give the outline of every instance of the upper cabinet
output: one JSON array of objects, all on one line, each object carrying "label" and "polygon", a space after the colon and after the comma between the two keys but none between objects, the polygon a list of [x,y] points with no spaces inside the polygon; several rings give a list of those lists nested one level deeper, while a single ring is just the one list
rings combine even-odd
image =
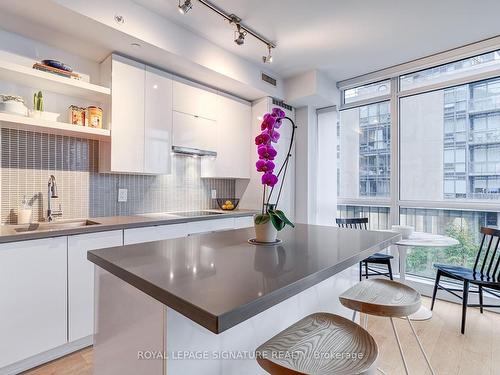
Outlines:
[{"label": "upper cabinet", "polygon": [[235,178],[250,179],[250,145],[253,141],[251,130],[251,107],[250,103],[221,94],[217,98],[216,108],[217,112],[217,122],[216,141],[217,157],[202,158],[202,166],[201,173],[203,178]]},{"label": "upper cabinet", "polygon": [[173,110],[179,112],[212,120],[217,120],[217,109],[216,111],[217,94],[215,91],[200,87],[199,85],[192,83],[188,83],[179,79],[173,80]]},{"label": "upper cabinet", "polygon": [[144,133],[145,141],[144,168],[146,173],[163,174],[171,174],[171,146],[172,124],[172,82],[171,75],[167,73],[151,67],[146,66],[145,87],[145,129]]},{"label": "upper cabinet", "polygon": [[251,104],[247,102],[171,75],[165,72],[117,55],[111,55],[102,65],[101,74],[104,82],[111,87],[111,110],[109,122],[111,126],[111,142],[100,142],[100,172],[109,172],[148,174],[167,174],[171,172],[171,157],[172,145],[176,152],[199,155],[211,155],[202,157],[201,176],[207,178],[250,178],[250,145],[252,141],[251,126]]},{"label": "upper cabinet", "polygon": [[171,163],[170,154],[172,119],[172,80],[170,75],[129,59],[113,54],[105,63],[108,67],[104,69],[111,77],[111,143],[100,142],[100,171],[107,172],[137,173],[154,174],[170,174]]}]

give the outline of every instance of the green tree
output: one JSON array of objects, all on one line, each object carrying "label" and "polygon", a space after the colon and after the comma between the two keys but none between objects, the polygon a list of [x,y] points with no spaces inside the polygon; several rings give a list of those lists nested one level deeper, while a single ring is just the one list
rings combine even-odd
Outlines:
[{"label": "green tree", "polygon": [[455,239],[460,243],[458,245],[445,248],[443,254],[445,263],[467,267],[471,267],[473,266],[478,249],[478,245],[471,230],[466,225],[450,224],[446,230],[446,235]]}]

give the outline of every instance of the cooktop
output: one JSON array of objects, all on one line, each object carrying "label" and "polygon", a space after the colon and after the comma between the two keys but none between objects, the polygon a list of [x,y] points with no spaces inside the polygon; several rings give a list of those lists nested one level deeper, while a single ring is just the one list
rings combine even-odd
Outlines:
[{"label": "cooktop", "polygon": [[204,216],[208,216],[222,214],[221,212],[205,211],[187,211],[185,212],[177,212],[171,213],[174,215],[184,217],[191,217]]}]

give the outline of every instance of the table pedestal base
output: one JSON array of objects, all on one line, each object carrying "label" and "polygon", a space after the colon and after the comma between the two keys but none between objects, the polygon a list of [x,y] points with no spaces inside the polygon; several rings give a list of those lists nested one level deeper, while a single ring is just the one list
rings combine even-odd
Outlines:
[{"label": "table pedestal base", "polygon": [[425,306],[421,306],[419,310],[413,314],[409,316],[410,320],[415,321],[421,321],[428,320],[432,318],[432,311],[426,307]]}]

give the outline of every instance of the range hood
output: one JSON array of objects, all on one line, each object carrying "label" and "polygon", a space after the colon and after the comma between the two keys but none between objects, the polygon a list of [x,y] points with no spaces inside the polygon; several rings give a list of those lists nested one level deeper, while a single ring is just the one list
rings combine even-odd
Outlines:
[{"label": "range hood", "polygon": [[193,115],[175,111],[173,111],[172,142],[172,152],[187,155],[208,156],[217,157],[217,123],[216,121]]},{"label": "range hood", "polygon": [[179,154],[187,155],[206,156],[216,157],[217,156],[217,152],[216,151],[204,150],[193,148],[178,146],[172,146],[172,152]]}]

